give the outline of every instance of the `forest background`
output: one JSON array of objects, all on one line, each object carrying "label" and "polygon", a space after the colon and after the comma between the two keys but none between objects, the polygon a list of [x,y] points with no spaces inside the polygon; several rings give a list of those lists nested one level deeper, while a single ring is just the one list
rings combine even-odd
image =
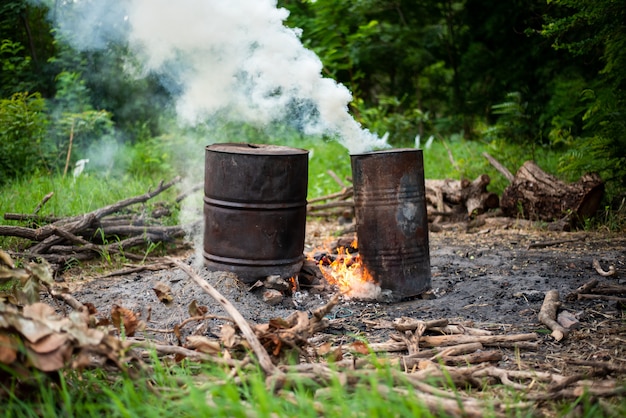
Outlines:
[{"label": "forest background", "polygon": [[[389,143],[395,147],[424,145],[430,137],[443,142],[466,141],[489,145],[506,164],[506,147],[521,146],[534,157],[550,152],[559,156],[553,167],[543,167],[570,181],[591,170],[599,173],[607,184],[606,205],[615,207],[622,201],[626,187],[626,138],[625,131],[626,91],[626,8],[623,2],[610,0],[446,1],[361,0],[348,2],[280,0],[277,5],[291,12],[284,24],[300,29],[303,46],[315,52],[323,64],[323,74],[346,86],[354,96],[349,111],[361,125],[380,136],[387,134]],[[197,153],[180,146],[183,136],[210,137],[212,143],[222,139],[249,140],[251,131],[257,141],[281,141],[280,135],[294,135],[292,128],[276,125],[262,133],[254,126],[223,126],[218,134],[214,125],[183,126],[176,121],[173,99],[177,92],[166,80],[150,73],[134,77],[127,70],[135,60],[124,42],[110,42],[104,49],[78,50],[56,29],[50,18],[64,7],[61,1],[3,0],[0,7],[0,185],[26,177],[64,174],[79,159],[93,157],[86,170],[104,171],[92,155],[111,152],[127,173],[172,170],[171,151]],[[74,151],[68,154],[68,138]]]}]

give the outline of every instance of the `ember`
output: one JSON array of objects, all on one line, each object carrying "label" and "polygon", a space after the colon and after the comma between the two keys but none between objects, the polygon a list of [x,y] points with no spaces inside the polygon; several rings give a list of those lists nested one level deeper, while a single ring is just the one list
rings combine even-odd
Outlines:
[{"label": "ember", "polygon": [[372,276],[362,264],[360,257],[358,253],[351,253],[349,249],[357,249],[356,240],[348,247],[338,247],[336,256],[323,256],[318,262],[319,269],[328,283],[337,287],[340,293],[349,298],[361,299],[366,300],[377,299],[380,295],[381,289]]}]

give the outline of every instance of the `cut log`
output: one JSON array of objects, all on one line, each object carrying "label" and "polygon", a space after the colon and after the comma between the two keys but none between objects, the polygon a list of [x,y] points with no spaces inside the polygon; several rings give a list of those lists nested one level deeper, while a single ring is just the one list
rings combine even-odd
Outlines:
[{"label": "cut log", "polygon": [[488,192],[487,188],[490,182],[490,178],[487,174],[482,174],[472,181],[465,179],[461,180],[443,179],[429,179],[425,180],[425,185],[427,208],[431,218],[434,216],[439,217],[445,216],[454,220],[463,220],[484,213],[489,210],[499,207],[499,197],[494,193]]},{"label": "cut log", "polygon": [[570,224],[593,216],[597,210],[604,192],[604,184],[600,177],[595,173],[583,175],[576,183],[566,183],[545,172],[536,164],[532,161],[527,161],[517,172],[513,181],[504,191],[500,203],[504,214],[511,217],[521,217],[527,219],[551,222],[566,219]]}]

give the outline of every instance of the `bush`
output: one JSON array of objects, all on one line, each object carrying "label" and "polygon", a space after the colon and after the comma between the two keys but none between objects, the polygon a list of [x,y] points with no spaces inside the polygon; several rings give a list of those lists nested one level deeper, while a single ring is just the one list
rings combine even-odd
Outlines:
[{"label": "bush", "polygon": [[48,121],[45,111],[45,101],[39,93],[30,94],[26,92],[14,93],[9,99],[0,99],[0,124],[3,128],[0,132],[0,182],[4,183],[9,179],[15,178],[24,174],[37,172],[47,167],[47,156],[42,146],[47,132]]}]

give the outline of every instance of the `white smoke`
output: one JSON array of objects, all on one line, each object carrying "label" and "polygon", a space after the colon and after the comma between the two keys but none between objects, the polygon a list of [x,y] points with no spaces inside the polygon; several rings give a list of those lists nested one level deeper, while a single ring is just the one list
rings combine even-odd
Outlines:
[{"label": "white smoke", "polygon": [[145,73],[155,73],[172,82],[178,95],[176,107],[181,120],[193,125],[219,115],[233,121],[242,121],[262,126],[274,121],[288,120],[308,134],[325,134],[337,138],[352,154],[387,146],[386,141],[364,129],[353,119],[348,110],[351,94],[346,87],[321,75],[322,63],[316,55],[302,46],[299,30],[288,28],[283,23],[289,14],[273,0],[69,0],[55,3],[54,15],[60,30],[73,40],[74,46],[83,49],[104,48],[107,42],[125,39],[139,60]]}]

